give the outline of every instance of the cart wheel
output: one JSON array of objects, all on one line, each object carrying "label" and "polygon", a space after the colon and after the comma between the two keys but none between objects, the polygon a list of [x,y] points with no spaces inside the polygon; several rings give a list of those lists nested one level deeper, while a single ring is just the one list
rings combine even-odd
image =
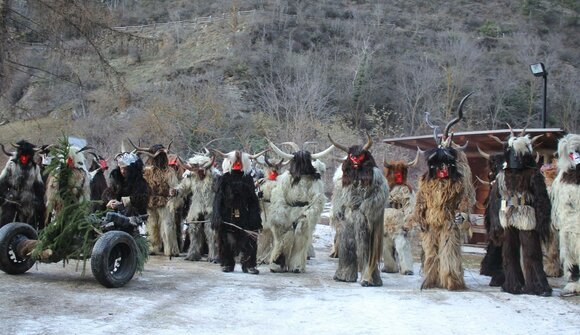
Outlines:
[{"label": "cart wheel", "polygon": [[16,253],[18,244],[27,240],[37,240],[38,236],[36,230],[31,226],[24,223],[13,222],[5,225],[0,230],[0,270],[8,274],[21,274],[26,272],[34,265],[35,261],[34,259],[27,257],[22,257]]},{"label": "cart wheel", "polygon": [[91,262],[91,268],[94,276],[104,287],[114,288],[123,286],[132,279],[137,267],[137,246],[132,236],[125,232],[121,231],[109,231],[102,235],[96,242],[92,249]]}]

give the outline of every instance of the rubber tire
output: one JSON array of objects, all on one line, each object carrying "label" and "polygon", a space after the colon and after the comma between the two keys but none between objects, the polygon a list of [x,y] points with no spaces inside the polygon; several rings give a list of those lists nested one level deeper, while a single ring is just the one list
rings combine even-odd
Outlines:
[{"label": "rubber tire", "polygon": [[15,275],[25,273],[34,265],[35,261],[33,258],[22,259],[13,255],[15,254],[10,255],[13,246],[12,245],[15,240],[20,238],[25,239],[34,240],[38,240],[38,235],[35,229],[26,223],[13,222],[7,224],[0,229],[0,270],[8,274]]},{"label": "rubber tire", "polygon": [[125,232],[121,231],[110,231],[105,233],[98,239],[93,247],[91,257],[91,269],[94,276],[101,285],[110,288],[115,288],[123,286],[132,279],[137,267],[137,246],[132,236]]}]

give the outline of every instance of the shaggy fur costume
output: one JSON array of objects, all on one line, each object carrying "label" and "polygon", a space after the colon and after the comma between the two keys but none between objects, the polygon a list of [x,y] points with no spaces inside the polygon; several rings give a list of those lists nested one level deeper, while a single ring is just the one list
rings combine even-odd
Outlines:
[{"label": "shaggy fur costume", "polygon": [[212,216],[213,206],[213,202],[215,195],[214,183],[216,182],[219,176],[219,171],[211,166],[212,159],[204,155],[197,155],[188,160],[189,164],[194,167],[192,171],[187,171],[183,174],[183,178],[178,189],[178,193],[181,198],[184,198],[191,194],[190,204],[186,219],[189,224],[187,231],[190,240],[190,244],[187,253],[186,260],[195,261],[201,260],[204,249],[207,247],[208,253],[208,261],[213,262],[219,262],[218,251],[218,247],[215,230],[211,226],[210,220]]},{"label": "shaggy fur costume", "polygon": [[426,151],[427,162],[429,169],[427,173],[420,178],[415,208],[412,221],[420,225],[422,233],[422,245],[424,253],[423,271],[425,278],[421,288],[441,287],[450,290],[459,290],[465,288],[460,248],[461,242],[460,226],[455,214],[463,212],[469,212],[468,206],[472,201],[466,193],[469,186],[464,185],[465,177],[461,174],[466,172],[469,168],[458,159],[458,151],[445,145]]},{"label": "shaggy fur costume", "polygon": [[413,275],[413,262],[411,246],[409,239],[408,232],[412,226],[410,223],[409,218],[415,203],[415,196],[412,188],[407,180],[409,165],[403,161],[392,161],[388,163],[385,162],[383,171],[387,180],[390,192],[388,202],[388,208],[385,208],[384,217],[383,259],[384,265],[381,272],[394,273],[398,271],[402,274],[409,275]]},{"label": "shaggy fur costume", "polygon": [[563,296],[580,294],[580,280],[577,273],[580,262],[580,164],[573,162],[569,155],[580,155],[580,135],[570,134],[560,140],[558,147],[559,160],[558,161],[558,175],[552,184],[551,197],[553,204],[552,220],[553,224],[559,232],[560,244],[560,257],[563,263],[565,273],[569,281],[562,291]]},{"label": "shaggy fur costume", "polygon": [[[258,240],[258,245],[257,258],[259,263],[269,263],[274,244],[274,237],[270,220],[272,214],[271,211],[271,203],[272,193],[274,189],[278,184],[279,176],[273,176],[270,178],[263,178],[257,181],[260,198],[259,199],[261,206],[261,214],[263,229]],[[271,174],[273,172],[268,169],[266,169],[267,174]]]},{"label": "shaggy fur costume", "polygon": [[344,219],[340,221],[338,250],[339,264],[334,276],[335,281],[356,282],[359,270],[361,274],[361,286],[382,286],[382,281],[380,277],[379,265],[382,247],[384,212],[384,207],[389,195],[388,187],[382,171],[377,167],[371,154],[365,150],[361,150],[361,146],[350,147],[349,152],[354,152],[357,156],[364,153],[365,157],[358,168],[353,167],[352,163],[348,158],[342,165],[342,176],[338,181],[335,189],[334,202],[338,208],[344,208]]},{"label": "shaggy fur costume", "polygon": [[290,170],[279,176],[279,185],[273,190],[271,200],[271,212],[270,217],[272,230],[274,237],[274,246],[270,260],[270,271],[275,272],[285,272],[289,271],[297,273],[304,272],[309,247],[312,240],[312,234],[318,222],[326,200],[324,193],[324,184],[319,174],[313,166],[308,152],[299,152],[294,155],[305,155],[297,160],[293,159],[290,166]]},{"label": "shaggy fur costume", "polygon": [[39,166],[34,162],[33,158],[35,151],[35,147],[31,144],[25,141],[20,141],[16,152],[7,163],[0,175],[0,203],[1,207],[0,226],[1,227],[10,222],[25,222],[38,229],[42,228],[44,221],[44,213],[45,209],[44,200],[44,184],[41,175]]},{"label": "shaggy fur costume", "polygon": [[415,200],[414,194],[408,186],[395,184],[390,190],[388,201],[390,208],[385,208],[384,213],[383,258],[384,265],[381,271],[388,273],[400,272],[402,274],[409,275],[413,275],[413,262],[411,245],[408,234],[409,229],[408,220],[413,208]]},{"label": "shaggy fur costume", "polygon": [[[549,296],[552,290],[549,285],[542,264],[542,255],[540,239],[546,240],[549,234],[551,206],[544,179],[536,165],[532,154],[531,141],[527,136],[519,137],[511,136],[505,148],[505,156],[506,160],[505,169],[499,172],[497,179],[498,188],[501,199],[501,206],[499,212],[499,221],[504,230],[504,241],[502,254],[505,279],[502,289],[507,292],[514,294],[522,293]],[[520,246],[523,260],[523,270],[520,264]]]},{"label": "shaggy fur costume", "polygon": [[488,196],[484,203],[486,207],[484,217],[484,223],[487,235],[487,241],[486,254],[481,262],[480,273],[482,275],[491,276],[489,286],[501,286],[505,279],[503,268],[502,248],[504,231],[499,222],[499,213],[501,201],[496,181],[497,175],[501,169],[505,160],[503,152],[489,156],[488,166],[489,170],[488,178],[491,184]]},{"label": "shaggy fur costume", "polygon": [[151,253],[160,253],[162,249],[165,256],[179,256],[179,250],[176,229],[174,222],[174,214],[172,211],[172,206],[167,205],[170,199],[170,189],[178,187],[178,180],[175,171],[170,167],[165,164],[163,168],[153,165],[145,168],[144,177],[148,184],[150,189],[150,195],[148,207],[147,231],[151,245]]},{"label": "shaggy fur costume", "polygon": [[[552,225],[551,223],[549,236],[547,241],[542,241],[543,261],[544,270],[548,277],[562,277],[563,271],[560,260],[559,252],[560,252],[558,232],[553,223]],[[544,176],[548,193],[551,197],[551,190],[553,182],[557,176],[557,161],[555,158],[552,164],[546,164],[542,166],[540,170]]]},{"label": "shaggy fur costume", "polygon": [[242,266],[242,271],[257,274],[256,261],[257,241],[247,231],[256,232],[262,228],[258,198],[255,192],[254,181],[250,174],[239,170],[231,170],[231,163],[229,171],[219,178],[216,193],[213,204],[212,227],[217,230],[220,262],[224,272],[230,272],[234,270],[236,256],[240,253],[240,262]]}]

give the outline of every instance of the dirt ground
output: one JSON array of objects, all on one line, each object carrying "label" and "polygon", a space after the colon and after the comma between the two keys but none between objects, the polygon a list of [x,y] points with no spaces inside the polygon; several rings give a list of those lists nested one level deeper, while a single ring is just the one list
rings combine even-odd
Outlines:
[{"label": "dirt ground", "polygon": [[420,291],[421,280],[419,264],[415,264],[415,275],[382,274],[384,286],[375,288],[363,288],[357,283],[340,283],[332,280],[338,260],[328,258],[329,244],[325,242],[316,244],[317,257],[309,260],[304,274],[270,274],[266,265],[259,266],[261,273],[257,276],[242,273],[239,264],[233,273],[222,273],[218,265],[202,262],[186,262],[182,257],[170,259],[153,255],[143,271],[121,289],[108,289],[101,286],[92,276],[89,265],[84,276],[76,268],[76,263],[37,264],[25,274],[16,276],[0,273],[0,334],[171,334],[180,333],[203,334],[255,334],[260,332],[272,334],[423,334],[427,330],[437,334],[528,334],[534,332],[566,334],[577,334],[580,327],[580,297],[561,298],[557,295],[564,282],[563,278],[549,279],[555,290],[552,297],[514,296],[487,285],[489,279],[479,275],[476,265],[481,255],[467,255],[465,277],[468,289],[461,292],[449,292],[441,289]]}]

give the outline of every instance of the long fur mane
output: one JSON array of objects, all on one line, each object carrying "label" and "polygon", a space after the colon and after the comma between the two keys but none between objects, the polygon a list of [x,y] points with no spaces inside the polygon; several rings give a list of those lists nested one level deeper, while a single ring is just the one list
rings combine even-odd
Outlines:
[{"label": "long fur mane", "polygon": [[316,180],[321,178],[321,175],[312,164],[311,153],[307,151],[299,151],[295,153],[294,152],[294,156],[290,163],[289,172],[292,177],[292,185],[295,185],[299,183],[302,176],[310,176]]}]

